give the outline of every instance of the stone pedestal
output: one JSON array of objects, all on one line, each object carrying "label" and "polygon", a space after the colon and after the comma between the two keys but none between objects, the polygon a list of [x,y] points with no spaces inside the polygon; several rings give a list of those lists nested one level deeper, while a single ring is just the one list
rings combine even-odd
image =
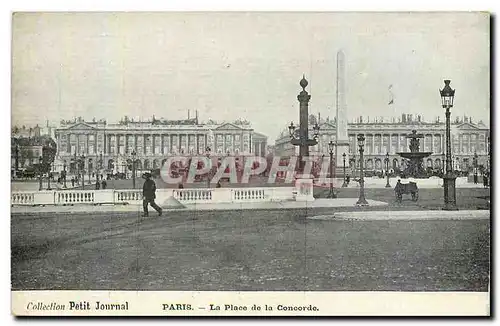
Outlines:
[{"label": "stone pedestal", "polygon": [[313,179],[311,178],[297,178],[295,184],[295,190],[296,194],[295,199],[297,201],[314,201],[313,192]]},{"label": "stone pedestal", "polygon": [[457,206],[456,205],[456,189],[455,184],[456,178],[455,176],[450,174],[446,174],[443,179],[444,183],[444,197],[445,205],[443,209],[446,210],[458,210]]}]

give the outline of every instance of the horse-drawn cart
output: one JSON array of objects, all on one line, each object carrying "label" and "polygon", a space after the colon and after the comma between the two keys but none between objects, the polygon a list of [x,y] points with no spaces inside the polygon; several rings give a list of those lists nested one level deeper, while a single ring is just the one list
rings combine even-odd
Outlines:
[{"label": "horse-drawn cart", "polygon": [[410,194],[413,201],[417,201],[418,199],[418,188],[416,183],[414,182],[410,182],[406,184],[404,184],[398,181],[398,182],[395,188],[395,192],[396,200],[401,203],[403,194]]}]

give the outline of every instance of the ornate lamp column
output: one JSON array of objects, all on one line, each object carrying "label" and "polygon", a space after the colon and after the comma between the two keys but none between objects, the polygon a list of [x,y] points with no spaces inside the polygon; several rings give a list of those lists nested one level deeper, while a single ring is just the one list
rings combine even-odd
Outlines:
[{"label": "ornate lamp column", "polygon": [[364,189],[364,176],[363,161],[364,145],[365,137],[363,134],[359,134],[357,140],[358,140],[360,157],[359,163],[360,167],[360,187],[359,198],[356,204],[357,205],[362,206],[366,206],[369,204],[368,203],[365,198]]},{"label": "ornate lamp column", "polygon": [[385,159],[386,167],[386,172],[387,182],[385,187],[387,188],[391,188],[391,186],[389,180],[389,154],[387,151]]},{"label": "ornate lamp column", "polygon": [[335,145],[333,141],[330,141],[328,144],[330,159],[330,190],[327,198],[336,198],[336,196],[334,192],[333,183],[334,181],[332,175],[333,177],[333,168],[334,170],[333,159],[334,149]]},{"label": "ornate lamp column", "polygon": [[451,140],[450,115],[450,110],[453,106],[453,103],[455,91],[450,86],[450,80],[444,80],[445,86],[440,92],[441,97],[442,101],[442,106],[445,110],[446,122],[446,172],[443,177],[444,187],[444,210],[457,210],[456,203],[456,192],[455,183],[456,177],[453,172],[452,167],[451,149],[451,145],[450,138]]},{"label": "ornate lamp column", "polygon": [[317,144],[317,137],[319,133],[319,125],[316,123],[313,129],[314,131],[314,138],[309,140],[308,127],[308,104],[311,97],[305,89],[307,87],[308,83],[304,76],[303,77],[299,84],[302,88],[302,90],[297,97],[300,104],[299,123],[298,135],[295,134],[295,127],[292,122],[289,128],[290,135],[292,144],[299,147],[299,171],[302,173],[305,165],[303,158],[309,156],[309,147]]},{"label": "ornate lamp column", "polygon": [[344,153],[342,154],[343,160],[343,182],[342,187],[347,187],[346,173],[345,169],[346,171],[346,153]]}]

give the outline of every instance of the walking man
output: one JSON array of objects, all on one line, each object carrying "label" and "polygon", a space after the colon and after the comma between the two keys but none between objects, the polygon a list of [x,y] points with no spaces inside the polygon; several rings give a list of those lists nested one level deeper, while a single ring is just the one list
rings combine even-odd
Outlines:
[{"label": "walking man", "polygon": [[151,174],[149,173],[145,173],[144,175],[145,181],[143,187],[143,203],[144,217],[148,217],[148,204],[150,204],[158,213],[160,217],[162,214],[162,210],[154,201],[156,197],[155,195],[156,187],[155,183],[151,178]]}]

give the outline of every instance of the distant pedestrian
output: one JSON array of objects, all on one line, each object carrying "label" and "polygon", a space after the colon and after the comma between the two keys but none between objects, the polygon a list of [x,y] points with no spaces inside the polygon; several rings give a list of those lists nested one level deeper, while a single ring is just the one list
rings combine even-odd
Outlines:
[{"label": "distant pedestrian", "polygon": [[222,186],[219,180],[216,185],[216,188],[221,188]]},{"label": "distant pedestrian", "polygon": [[477,184],[478,182],[478,174],[476,173],[475,172],[473,176],[474,184]]},{"label": "distant pedestrian", "polygon": [[71,179],[72,187],[76,186],[75,185],[75,179],[72,177]]},{"label": "distant pedestrian", "polygon": [[99,180],[97,180],[95,185],[95,189],[98,190],[100,189],[100,184]]},{"label": "distant pedestrian", "polygon": [[488,174],[484,174],[483,177],[483,184],[484,188],[487,188],[489,184],[488,183],[489,179],[488,181]]},{"label": "distant pedestrian", "polygon": [[103,191],[105,188],[106,190],[107,184],[106,180],[102,180],[102,187]]},{"label": "distant pedestrian", "polygon": [[346,177],[346,182],[348,186],[350,182],[350,177],[348,174]]},{"label": "distant pedestrian", "polygon": [[148,215],[148,205],[151,205],[158,213],[160,217],[162,214],[162,210],[154,201],[156,197],[155,193],[156,191],[156,186],[155,182],[151,179],[151,173],[145,173],[144,175],[145,181],[143,187],[143,207],[144,213],[143,217],[147,217]]}]

